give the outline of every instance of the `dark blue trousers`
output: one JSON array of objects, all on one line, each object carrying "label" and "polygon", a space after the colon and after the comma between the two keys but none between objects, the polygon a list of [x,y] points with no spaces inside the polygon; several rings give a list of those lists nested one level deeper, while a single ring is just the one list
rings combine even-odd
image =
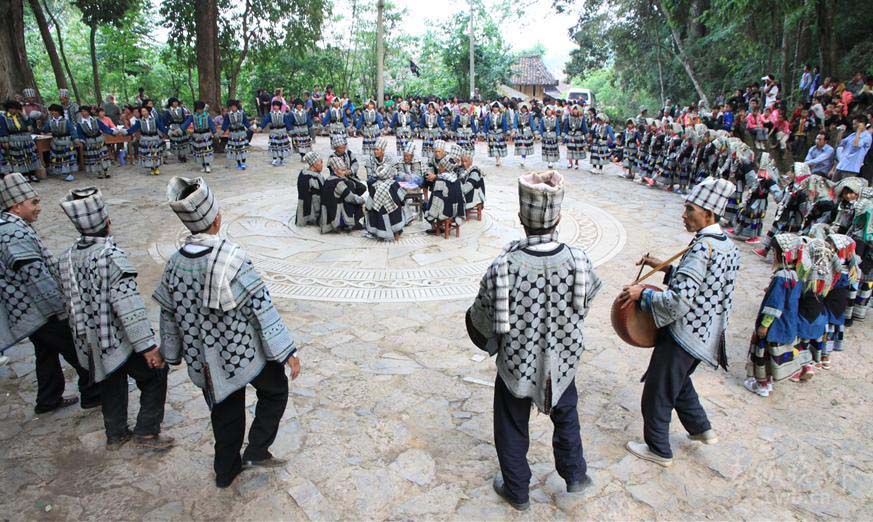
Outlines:
[{"label": "dark blue trousers", "polygon": [[[504,479],[506,492],[513,502],[522,503],[529,501],[529,483],[532,476],[526,456],[529,448],[529,422],[532,404],[531,399],[520,399],[512,395],[498,374],[495,383],[494,408],[494,439],[501,471]],[[587,472],[587,465],[584,459],[577,408],[578,396],[574,380],[552,409],[550,415],[554,428],[552,443],[557,473],[568,482],[581,481]]]},{"label": "dark blue trousers", "polygon": [[678,345],[665,327],[659,331],[655,346],[644,379],[641,407],[644,424],[644,438],[651,451],[665,458],[673,458],[669,440],[669,428],[674,408],[679,419],[689,434],[699,434],[710,429],[711,426],[692,383],[691,376],[700,361],[690,355]]}]

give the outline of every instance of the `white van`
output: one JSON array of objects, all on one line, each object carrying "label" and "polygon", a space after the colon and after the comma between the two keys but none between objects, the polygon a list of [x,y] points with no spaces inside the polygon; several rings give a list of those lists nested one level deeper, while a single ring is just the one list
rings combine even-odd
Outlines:
[{"label": "white van", "polygon": [[587,107],[595,107],[596,105],[595,95],[590,89],[584,88],[574,88],[567,90],[566,99],[569,101],[574,101],[581,104],[583,101]]}]

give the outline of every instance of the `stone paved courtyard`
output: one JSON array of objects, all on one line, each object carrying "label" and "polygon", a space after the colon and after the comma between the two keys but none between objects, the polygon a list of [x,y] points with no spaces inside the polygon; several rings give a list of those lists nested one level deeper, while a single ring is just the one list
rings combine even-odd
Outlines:
[{"label": "stone paved courtyard", "polygon": [[[532,465],[531,510],[523,515],[512,510],[490,489],[497,462],[491,433],[494,366],[465,336],[463,317],[483,270],[505,242],[518,237],[515,178],[523,171],[513,157],[497,170],[480,143],[476,162],[485,170],[489,202],[483,220],[463,224],[460,238],[443,239],[426,236],[423,224],[414,223],[397,243],[385,244],[354,234],[320,236],[314,229],[294,227],[298,162],[271,168],[263,134],[258,136],[246,173],[224,168],[223,158],[208,179],[223,205],[226,235],[243,244],[270,285],[278,307],[299,345],[303,371],[294,384],[273,454],[288,461],[286,469],[245,471],[228,491],[215,489],[211,467],[212,439],[206,403],[181,366],[172,368],[164,430],[178,441],[174,449],[159,454],[127,446],[117,453],[105,453],[101,413],[73,408],[39,417],[32,413],[35,391],[32,348],[27,342],[6,351],[12,362],[0,372],[0,519],[182,520],[487,519],[734,520],[873,519],[873,447],[870,443],[873,382],[870,323],[850,329],[847,352],[835,354],[833,368],[805,384],[780,383],[766,400],[742,389],[747,339],[771,269],[746,246],[729,336],[729,372],[700,368],[694,381],[721,442],[708,447],[687,441],[677,420],[672,424],[675,464],[668,470],[630,457],[623,443],[641,438],[640,381],[650,352],[622,344],[609,327],[609,308],[620,287],[635,277],[634,261],[647,252],[665,259],[690,241],[680,219],[682,198],[623,180],[614,165],[603,175],[563,170],[568,185],[561,239],[587,248],[605,284],[586,323],[587,348],[577,377],[583,444],[594,485],[582,494],[568,495],[552,464],[550,420],[542,415],[532,415],[530,459]],[[118,168],[111,180],[81,179],[69,185],[52,179],[38,185],[45,207],[37,228],[52,251],[59,252],[75,239],[74,229],[55,204],[70,187],[98,184],[108,200],[115,238],[139,269],[142,294],[150,296],[162,272],[162,264],[184,234],[165,202],[165,184],[172,174],[196,176],[196,167],[172,163],[156,179],[133,167]],[[136,416],[138,395],[132,385],[131,417]],[[322,137],[315,148],[326,154],[328,141]],[[528,169],[544,169],[542,162],[528,160]],[[155,326],[158,307],[147,299]],[[352,139],[351,149],[360,151],[360,140]]]}]

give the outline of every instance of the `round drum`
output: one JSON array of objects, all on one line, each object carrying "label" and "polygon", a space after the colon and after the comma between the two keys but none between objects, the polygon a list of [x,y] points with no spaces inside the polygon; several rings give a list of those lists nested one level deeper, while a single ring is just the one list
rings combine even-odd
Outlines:
[{"label": "round drum", "polygon": [[[644,348],[650,348],[654,346],[656,341],[657,331],[652,315],[641,310],[639,302],[635,302],[622,307],[617,297],[611,308],[611,320],[614,331],[625,342],[633,346]],[[660,288],[650,285],[641,285],[660,293]]]}]

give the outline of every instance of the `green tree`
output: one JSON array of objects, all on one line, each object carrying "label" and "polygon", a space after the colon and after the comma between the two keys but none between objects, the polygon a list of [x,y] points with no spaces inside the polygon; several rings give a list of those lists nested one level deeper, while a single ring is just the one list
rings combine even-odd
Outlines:
[{"label": "green tree", "polygon": [[101,25],[121,26],[126,14],[130,8],[137,4],[139,0],[115,0],[108,2],[101,0],[74,0],[75,4],[82,13],[82,20],[90,29],[89,37],[91,64],[95,97],[97,104],[102,104],[103,100],[101,91],[97,52],[96,38],[98,29]]}]

